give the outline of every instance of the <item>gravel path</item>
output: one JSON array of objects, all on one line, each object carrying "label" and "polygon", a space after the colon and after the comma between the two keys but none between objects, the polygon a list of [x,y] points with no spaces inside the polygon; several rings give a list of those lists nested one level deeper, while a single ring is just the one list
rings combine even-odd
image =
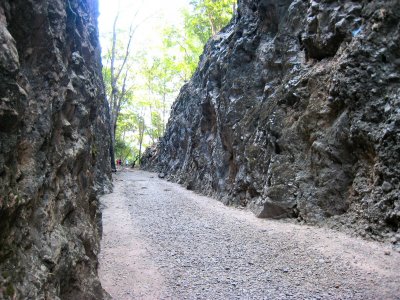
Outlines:
[{"label": "gravel path", "polygon": [[392,251],[389,245],[366,241],[326,229],[292,224],[279,221],[258,219],[250,212],[225,206],[216,200],[198,195],[175,184],[157,178],[156,174],[140,171],[120,172],[115,178],[115,192],[102,198],[104,207],[103,216],[104,233],[100,258],[100,277],[104,288],[116,299],[400,299],[400,254]]}]

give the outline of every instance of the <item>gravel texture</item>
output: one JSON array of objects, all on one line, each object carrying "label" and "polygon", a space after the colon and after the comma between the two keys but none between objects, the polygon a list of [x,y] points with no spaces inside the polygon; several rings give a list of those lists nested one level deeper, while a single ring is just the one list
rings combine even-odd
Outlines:
[{"label": "gravel texture", "polygon": [[142,171],[127,171],[116,174],[114,193],[102,197],[104,232],[100,257],[100,277],[104,288],[116,299],[400,299],[400,254],[391,250],[390,245],[367,241],[327,229],[293,224],[282,221],[258,219],[249,211],[228,207],[213,199],[198,195],[175,184],[157,178],[157,174]]}]

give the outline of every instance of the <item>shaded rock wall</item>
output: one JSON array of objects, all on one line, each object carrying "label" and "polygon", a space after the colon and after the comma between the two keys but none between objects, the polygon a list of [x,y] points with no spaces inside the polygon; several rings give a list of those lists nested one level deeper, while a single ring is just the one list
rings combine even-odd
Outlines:
[{"label": "shaded rock wall", "polygon": [[219,198],[226,204],[247,206],[259,217],[293,217],[312,222],[331,222],[333,226],[343,225],[354,229],[360,234],[380,239],[392,236],[400,224],[400,46],[400,1],[266,0],[240,0],[235,20],[207,43],[199,66],[192,79],[182,89],[174,105],[165,135],[156,148],[147,150],[143,163],[144,168],[166,173],[169,179],[178,181],[190,188]]},{"label": "shaded rock wall", "polygon": [[97,257],[101,232],[101,214],[99,207],[98,195],[110,188],[109,137],[108,113],[103,88],[97,26],[97,0],[1,0],[0,5],[0,258],[0,299],[102,299],[104,295],[97,274]]}]

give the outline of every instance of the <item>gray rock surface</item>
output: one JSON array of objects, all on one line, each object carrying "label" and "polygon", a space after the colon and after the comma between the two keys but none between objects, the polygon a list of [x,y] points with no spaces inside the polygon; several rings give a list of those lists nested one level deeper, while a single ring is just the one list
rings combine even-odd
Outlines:
[{"label": "gray rock surface", "polygon": [[393,1],[271,0],[240,0],[235,20],[207,43],[198,68],[193,77],[182,89],[174,105],[165,135],[155,148],[147,150],[142,168],[165,173],[169,179],[183,184],[189,188],[219,198],[226,204],[249,207],[259,217],[291,217],[315,223],[327,223],[334,227],[349,228],[359,234],[377,239],[389,238],[398,230],[400,223],[400,46],[400,1]]},{"label": "gray rock surface", "polygon": [[101,213],[99,207],[98,195],[111,188],[110,180],[108,114],[103,91],[97,25],[97,1],[87,0],[47,0],[43,1],[21,0],[1,0],[0,5],[0,299],[101,299],[105,296],[97,276],[97,257],[101,232]]}]

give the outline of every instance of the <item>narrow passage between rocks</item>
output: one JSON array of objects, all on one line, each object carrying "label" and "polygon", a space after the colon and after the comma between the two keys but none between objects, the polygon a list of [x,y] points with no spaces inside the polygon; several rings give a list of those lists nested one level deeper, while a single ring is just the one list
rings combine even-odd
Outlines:
[{"label": "narrow passage between rocks", "polygon": [[157,178],[157,174],[141,171],[127,171],[116,174],[114,192],[103,197],[103,237],[100,258],[100,277],[104,288],[116,299],[400,299],[400,254],[391,251],[390,246],[353,237],[327,229],[293,224],[282,221],[258,219],[250,212],[225,206],[216,200],[193,193],[176,184]]}]

